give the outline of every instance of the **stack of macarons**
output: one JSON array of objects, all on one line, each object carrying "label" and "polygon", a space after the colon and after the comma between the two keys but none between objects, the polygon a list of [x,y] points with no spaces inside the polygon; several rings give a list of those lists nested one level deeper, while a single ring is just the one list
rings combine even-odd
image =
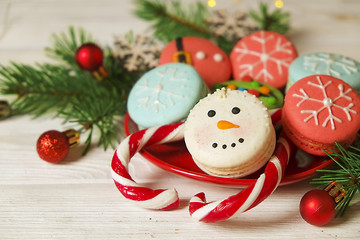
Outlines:
[{"label": "stack of macarons", "polygon": [[354,143],[357,137],[357,133],[360,128],[360,101],[359,97],[360,87],[360,63],[353,59],[338,54],[321,52],[316,52],[300,56],[293,61],[289,68],[289,78],[287,84],[284,105],[282,111],[282,123],[284,130],[291,140],[295,143],[297,147],[311,154],[323,156],[335,149],[335,141],[346,147]]},{"label": "stack of macarons", "polygon": [[[267,31],[258,31],[242,39],[237,43],[229,56],[221,49],[209,40],[197,37],[184,37],[176,39],[165,46],[160,56],[158,67],[149,71],[137,81],[129,95],[127,107],[129,114],[135,123],[144,128],[171,123],[184,120],[193,106],[210,91],[230,84],[235,86],[239,89],[248,91],[261,99],[269,109],[283,107],[283,95],[280,89],[285,86],[288,67],[293,59],[297,58],[297,52],[293,44],[281,34]],[[186,76],[183,80],[173,79],[186,71]],[[232,78],[236,80],[228,82]],[[172,75],[172,71],[177,72]]]},{"label": "stack of macarons", "polygon": [[323,155],[335,148],[335,141],[345,146],[352,145],[360,128],[360,62],[341,55],[321,52],[299,56],[294,44],[283,35],[268,31],[259,31],[246,36],[236,43],[229,56],[211,41],[197,37],[185,37],[176,39],[164,47],[159,60],[159,66],[144,74],[136,83],[130,93],[128,100],[128,112],[133,121],[142,129],[186,120],[185,143],[195,162],[205,173],[223,177],[243,177],[256,171],[266,163],[274,150],[276,136],[268,110],[282,108],[282,123],[284,132],[299,149],[314,155]]}]

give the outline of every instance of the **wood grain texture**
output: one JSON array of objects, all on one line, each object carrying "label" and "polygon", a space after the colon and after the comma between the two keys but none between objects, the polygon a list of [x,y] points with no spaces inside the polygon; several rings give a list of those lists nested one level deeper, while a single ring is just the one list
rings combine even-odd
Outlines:
[{"label": "wood grain texture", "polygon": [[[86,157],[81,156],[82,147],[72,152],[62,164],[54,165],[40,160],[35,150],[35,142],[42,132],[52,129],[64,130],[70,125],[65,126],[51,116],[34,119],[28,116],[16,117],[0,122],[0,239],[180,239],[353,239],[360,239],[360,205],[359,200],[354,201],[348,215],[341,219],[336,219],[326,227],[314,227],[304,222],[299,213],[299,201],[305,192],[313,188],[307,181],[281,187],[272,195],[257,207],[228,221],[214,224],[196,223],[189,215],[187,207],[189,199],[195,194],[201,191],[205,191],[209,200],[217,200],[236,193],[238,189],[225,188],[180,177],[161,170],[139,156],[134,159],[130,165],[130,170],[138,182],[153,187],[177,187],[181,201],[181,209],[170,212],[160,212],[141,209],[123,199],[113,183],[110,174],[110,163],[113,152],[111,149],[105,152],[100,148],[93,147]],[[12,61],[29,63],[49,61],[43,53],[43,48],[49,45],[50,34],[66,31],[69,25],[85,27],[102,44],[111,44],[115,36],[132,30],[136,33],[143,33],[149,31],[149,24],[132,16],[133,0],[12,0],[6,27],[2,19],[9,0],[0,0],[0,30],[5,28],[5,34],[0,40],[0,64],[5,65]],[[297,47],[300,54],[321,51],[340,53],[360,61],[360,2],[356,0],[339,0],[297,1],[285,1],[285,10],[291,12],[292,29],[288,35]],[[257,1],[244,0],[240,1],[218,1],[218,7],[233,8],[245,10],[257,7]]]}]

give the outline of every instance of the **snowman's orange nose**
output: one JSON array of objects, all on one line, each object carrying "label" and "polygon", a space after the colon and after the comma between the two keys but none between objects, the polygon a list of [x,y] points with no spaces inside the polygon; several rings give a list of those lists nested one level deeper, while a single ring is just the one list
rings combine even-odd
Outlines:
[{"label": "snowman's orange nose", "polygon": [[221,120],[217,123],[217,127],[220,129],[224,130],[232,128],[239,128],[239,125],[234,124],[228,121],[222,120]]}]

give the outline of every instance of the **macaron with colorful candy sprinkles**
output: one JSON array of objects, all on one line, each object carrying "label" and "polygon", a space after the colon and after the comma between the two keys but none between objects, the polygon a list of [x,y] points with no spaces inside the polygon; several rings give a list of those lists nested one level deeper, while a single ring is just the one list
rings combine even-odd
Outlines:
[{"label": "macaron with colorful candy sprinkles", "polygon": [[214,89],[220,89],[224,87],[228,89],[235,90],[246,91],[249,93],[254,95],[260,99],[268,109],[274,109],[283,107],[284,97],[281,91],[268,84],[266,84],[256,81],[248,81],[232,80],[234,81],[229,81],[221,83],[214,84]]}]

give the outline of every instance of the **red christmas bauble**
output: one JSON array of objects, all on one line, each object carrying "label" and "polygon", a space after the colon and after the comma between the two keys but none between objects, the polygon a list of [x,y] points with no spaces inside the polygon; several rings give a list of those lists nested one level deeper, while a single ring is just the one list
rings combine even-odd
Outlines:
[{"label": "red christmas bauble", "polygon": [[99,47],[95,44],[91,43],[88,43],[84,44],[78,48],[75,54],[75,59],[79,66],[83,69],[89,71],[95,71],[99,69],[103,64],[103,52],[100,47]]},{"label": "red christmas bauble", "polygon": [[335,210],[336,204],[333,198],[326,191],[318,189],[309,191],[305,194],[301,200],[300,205],[300,213],[303,219],[310,224],[318,226],[322,226],[330,222],[334,217],[336,212]]},{"label": "red christmas bauble", "polygon": [[65,134],[61,132],[55,130],[51,130],[42,134],[39,138],[37,142],[37,151],[40,158],[48,162],[55,163],[57,163],[61,161],[67,156],[69,149],[69,141]]}]

